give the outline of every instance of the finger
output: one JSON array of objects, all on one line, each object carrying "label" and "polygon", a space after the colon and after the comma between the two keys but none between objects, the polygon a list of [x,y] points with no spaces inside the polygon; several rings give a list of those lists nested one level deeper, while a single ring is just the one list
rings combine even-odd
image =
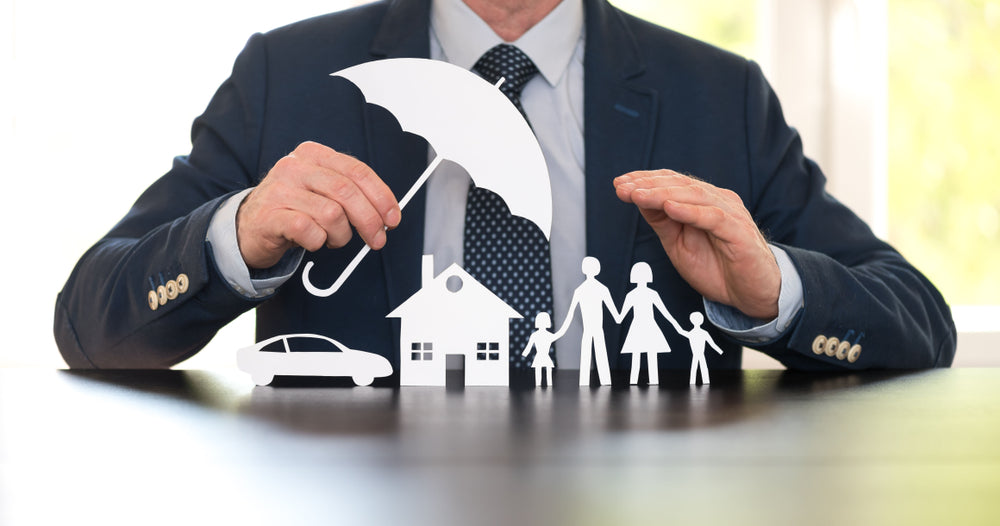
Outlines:
[{"label": "finger", "polygon": [[658,205],[669,219],[677,223],[691,226],[707,232],[723,241],[738,242],[756,238],[759,234],[749,216],[735,212],[717,200],[707,198],[691,202],[675,201],[670,198],[672,190],[662,189],[639,189],[632,193],[637,206],[652,208]]},{"label": "finger", "polygon": [[322,200],[311,202],[310,213],[322,226],[339,227],[341,219],[346,216],[347,221],[354,227],[365,242],[373,249],[381,249],[384,245],[386,224],[382,216],[354,181],[338,173],[323,169],[319,169],[305,177],[304,183],[307,189]]},{"label": "finger", "polygon": [[348,177],[318,164],[317,157],[320,153],[329,149],[313,143],[311,149],[306,143],[291,154],[279,160],[260,186],[268,188],[268,201],[273,207],[297,210],[308,215],[329,234],[328,245],[334,248],[342,246],[350,239],[350,227],[345,221],[356,228],[364,241],[374,250],[384,247],[386,222],[356,184]]},{"label": "finger", "polygon": [[654,184],[681,184],[696,181],[698,179],[667,169],[659,170],[647,170],[635,171],[624,174],[615,178],[613,184],[617,187],[621,186],[648,187]]},{"label": "finger", "polygon": [[742,221],[753,222],[739,195],[728,189],[717,187],[704,181],[667,170],[662,170],[657,172],[635,172],[620,179],[623,186],[631,188],[629,199],[640,207],[659,209],[668,201],[678,203],[702,206],[716,207]]},{"label": "finger", "polygon": [[727,189],[718,187],[694,177],[677,173],[670,170],[660,170],[653,172],[633,172],[619,178],[620,184],[634,191],[641,189],[668,189],[668,194],[661,194],[675,201],[707,205],[715,205],[728,210],[744,209],[742,201],[738,194]]},{"label": "finger", "polygon": [[632,193],[639,189],[665,188],[691,185],[694,179],[669,170],[658,170],[654,171],[641,171],[631,172],[618,177],[613,181],[618,197],[623,201],[633,203]]},{"label": "finger", "polygon": [[309,251],[315,251],[325,246],[328,240],[326,231],[308,215],[299,211],[288,209],[279,209],[273,211],[269,222],[272,226],[275,235],[291,242]]},{"label": "finger", "polygon": [[384,225],[389,228],[394,228],[398,226],[401,216],[401,211],[394,195],[391,190],[368,165],[353,157],[336,151],[331,148],[313,142],[307,142],[300,145],[293,154],[307,158],[318,165],[326,169],[342,175],[353,181],[379,214]]},{"label": "finger", "polygon": [[648,208],[663,209],[667,203],[671,203],[703,207],[717,208],[726,214],[740,220],[750,220],[750,216],[743,205],[742,200],[730,191],[717,188],[698,185],[681,185],[649,188],[640,188],[633,192],[633,200],[637,206]]},{"label": "finger", "polygon": [[[338,202],[316,193],[303,191],[295,195],[289,202],[289,208],[303,212],[308,216],[326,232],[326,246],[333,248],[339,248],[347,244],[353,236],[351,223],[348,215],[343,206]],[[379,244],[379,249],[384,243],[384,231],[379,229],[371,242]]]}]

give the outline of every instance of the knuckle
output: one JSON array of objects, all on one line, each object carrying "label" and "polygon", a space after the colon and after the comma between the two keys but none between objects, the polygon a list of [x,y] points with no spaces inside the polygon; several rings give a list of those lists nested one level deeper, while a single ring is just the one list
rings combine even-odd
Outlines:
[{"label": "knuckle", "polygon": [[299,173],[303,170],[305,163],[293,154],[290,154],[278,160],[266,176],[264,180],[272,183],[276,180],[280,180],[293,174]]},{"label": "knuckle", "polygon": [[716,207],[708,207],[705,212],[708,220],[714,224],[719,224],[727,219],[727,215],[725,211],[720,208]]},{"label": "knuckle", "polygon": [[726,188],[721,188],[720,191],[722,197],[731,203],[736,204],[742,205],[742,198],[734,191],[730,189]]},{"label": "knuckle", "polygon": [[332,201],[326,201],[318,212],[318,218],[321,224],[330,226],[338,224],[344,220],[344,208],[339,204]]},{"label": "knuckle", "polygon": [[297,146],[293,152],[292,156],[309,156],[317,154],[322,148],[321,144],[311,141],[304,141]]},{"label": "knuckle", "polygon": [[332,177],[329,181],[329,190],[332,197],[337,201],[341,203],[347,203],[356,199],[357,192],[357,188],[353,181],[345,177]]},{"label": "knuckle", "polygon": [[287,220],[286,229],[288,233],[288,237],[295,239],[305,238],[312,227],[312,221],[306,216],[300,214],[296,214]]},{"label": "knuckle", "polygon": [[344,174],[351,179],[357,182],[365,181],[374,175],[371,169],[365,164],[359,160],[352,158]]}]

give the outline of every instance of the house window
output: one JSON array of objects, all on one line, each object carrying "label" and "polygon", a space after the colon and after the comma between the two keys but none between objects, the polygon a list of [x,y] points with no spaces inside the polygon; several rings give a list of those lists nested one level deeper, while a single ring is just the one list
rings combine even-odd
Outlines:
[{"label": "house window", "polygon": [[488,344],[489,354],[489,360],[494,361],[499,360],[499,342],[491,342]]},{"label": "house window", "polygon": [[490,360],[492,361],[499,360],[499,342],[479,342],[477,345],[477,352],[476,359],[483,361]]},{"label": "house window", "polygon": [[423,354],[423,361],[429,361],[433,359],[433,346],[431,342],[422,342]]},{"label": "house window", "polygon": [[413,342],[411,345],[411,361],[431,361],[433,358],[433,344],[430,342]]}]

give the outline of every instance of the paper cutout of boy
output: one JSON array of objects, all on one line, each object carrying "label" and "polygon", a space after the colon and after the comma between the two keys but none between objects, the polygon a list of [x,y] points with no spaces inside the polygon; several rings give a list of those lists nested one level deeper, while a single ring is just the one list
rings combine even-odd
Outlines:
[{"label": "paper cutout of boy", "polygon": [[601,269],[599,260],[589,256],[583,259],[581,266],[585,279],[575,290],[565,320],[556,335],[557,338],[566,333],[578,305],[581,314],[583,333],[581,344],[580,376],[579,385],[586,386],[590,384],[591,350],[593,350],[594,360],[598,372],[600,385],[610,385],[611,379],[603,326],[604,306],[610,311],[616,322],[620,323],[620,316],[607,287],[596,279]]},{"label": "paper cutout of boy", "polygon": [[688,338],[692,353],[692,362],[690,378],[690,385],[696,384],[696,376],[698,371],[700,371],[703,384],[710,384],[709,373],[705,356],[705,349],[706,343],[710,345],[722,356],[723,352],[721,349],[714,341],[708,332],[702,326],[704,319],[702,313],[696,311],[691,313],[689,318],[694,327],[689,331],[683,330],[680,326],[675,324],[675,327],[680,334]]},{"label": "paper cutout of boy", "polygon": [[530,335],[525,348],[521,356],[528,356],[533,346],[536,352],[535,357],[531,365],[535,370],[535,387],[542,386],[543,375],[546,380],[545,386],[552,387],[552,371],[555,366],[551,356],[552,345],[555,340],[562,336],[562,334],[555,334],[549,331],[552,325],[550,315],[546,312],[540,312],[536,315],[535,322],[536,330]]}]

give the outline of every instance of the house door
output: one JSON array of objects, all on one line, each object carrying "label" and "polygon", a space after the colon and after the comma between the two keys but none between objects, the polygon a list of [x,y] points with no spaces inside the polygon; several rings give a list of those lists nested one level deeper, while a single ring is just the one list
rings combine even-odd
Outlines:
[{"label": "house door", "polygon": [[466,354],[449,354],[446,358],[446,387],[460,388],[465,386],[466,373],[467,369],[466,358]]}]

